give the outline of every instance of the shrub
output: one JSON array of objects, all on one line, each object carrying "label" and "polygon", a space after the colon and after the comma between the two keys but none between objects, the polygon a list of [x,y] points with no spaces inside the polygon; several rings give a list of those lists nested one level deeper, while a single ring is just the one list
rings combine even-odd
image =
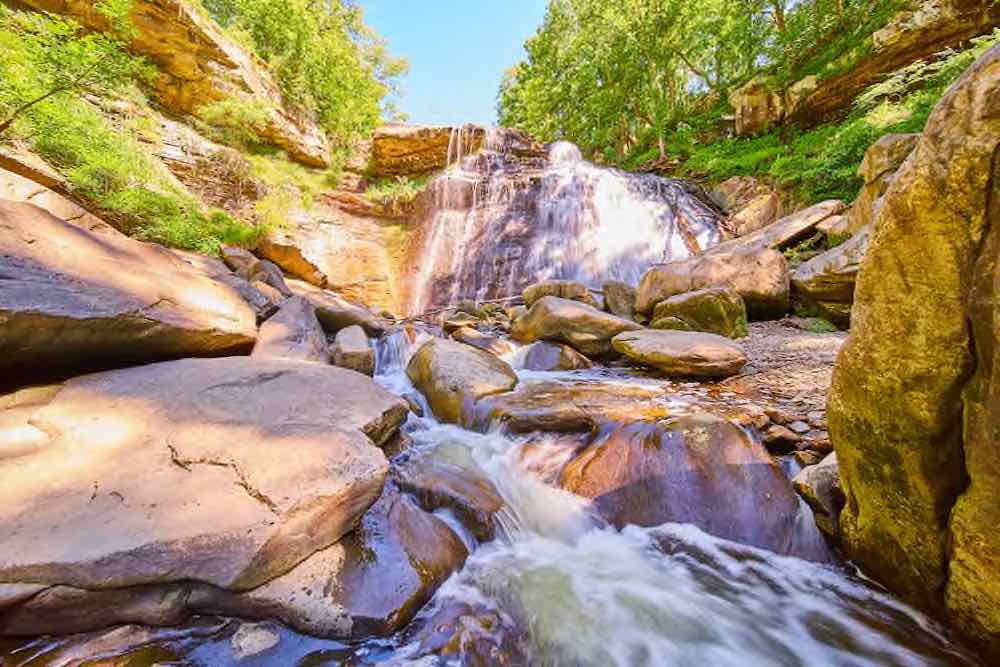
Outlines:
[{"label": "shrub", "polygon": [[272,112],[271,107],[262,101],[230,97],[201,107],[196,114],[205,125],[205,133],[211,138],[230,146],[247,149],[260,143],[262,135],[270,123]]}]

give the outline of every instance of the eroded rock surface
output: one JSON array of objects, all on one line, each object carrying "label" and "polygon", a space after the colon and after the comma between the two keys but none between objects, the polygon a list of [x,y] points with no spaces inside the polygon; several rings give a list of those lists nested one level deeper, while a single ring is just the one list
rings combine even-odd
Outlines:
[{"label": "eroded rock surface", "polygon": [[724,337],[709,333],[666,330],[643,330],[620,334],[613,339],[612,343],[617,351],[640,364],[651,366],[670,375],[711,378],[729,376],[738,373],[747,362],[746,354],[741,347]]},{"label": "eroded rock surface", "polygon": [[211,278],[163,247],[132,240],[109,228],[88,229],[69,224],[32,205],[0,201],[0,271],[8,278],[0,282],[0,365],[10,377],[28,378],[47,373],[65,374],[75,369],[98,369],[186,356],[213,356],[248,353],[256,338],[256,316],[236,290]]},{"label": "eroded rock surface", "polygon": [[316,310],[309,301],[301,297],[292,297],[283,302],[278,312],[262,325],[252,353],[253,357],[316,362],[325,364],[330,362],[329,347],[324,333],[316,316]]}]

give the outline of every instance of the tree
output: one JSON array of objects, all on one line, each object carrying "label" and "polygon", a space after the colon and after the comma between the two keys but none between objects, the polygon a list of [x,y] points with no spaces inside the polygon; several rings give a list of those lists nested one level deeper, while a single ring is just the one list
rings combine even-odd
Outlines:
[{"label": "tree", "polygon": [[131,29],[128,17],[131,0],[104,0],[95,6],[109,22],[110,32],[86,32],[74,21],[42,13],[13,11],[0,4],[0,69],[6,76],[5,84],[0,94],[0,136],[7,132],[21,116],[37,105],[59,95],[89,93],[112,96],[147,71],[145,62],[128,54],[123,40]]}]

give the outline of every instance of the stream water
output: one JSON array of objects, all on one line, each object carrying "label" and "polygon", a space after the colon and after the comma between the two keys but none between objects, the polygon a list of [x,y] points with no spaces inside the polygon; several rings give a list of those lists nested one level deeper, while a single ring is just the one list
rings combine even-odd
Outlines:
[{"label": "stream water", "polygon": [[[938,627],[922,615],[880,591],[842,565],[811,562],[716,538],[688,523],[616,530],[597,517],[589,501],[547,484],[524,468],[522,448],[539,446],[539,436],[515,436],[493,428],[479,433],[411,414],[405,428],[414,443],[402,456],[427,456],[469,469],[489,479],[507,502],[497,517],[497,539],[480,545],[446,512],[439,513],[461,536],[472,552],[462,569],[451,577],[405,631],[396,636],[353,645],[303,636],[275,623],[252,624],[270,638],[262,647],[243,635],[246,624],[224,619],[197,619],[184,629],[150,629],[150,647],[132,656],[127,665],[179,664],[204,666],[445,665],[448,661],[427,652],[427,632],[414,634],[412,628],[438,628],[447,633],[472,632],[479,654],[465,664],[652,667],[657,666],[861,666],[974,664],[950,645]],[[419,342],[397,333],[379,341],[377,381],[397,394],[415,392],[403,369]],[[2,664],[24,666],[98,664],[80,661],[79,649],[51,640],[40,640],[20,647]],[[523,382],[601,377],[593,372],[540,373],[519,371]],[[803,504],[809,530],[816,531]]]}]

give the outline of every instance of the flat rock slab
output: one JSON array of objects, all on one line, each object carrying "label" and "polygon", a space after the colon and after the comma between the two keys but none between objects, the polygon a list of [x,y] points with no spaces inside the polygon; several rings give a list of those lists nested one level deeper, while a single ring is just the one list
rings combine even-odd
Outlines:
[{"label": "flat rock slab", "polygon": [[89,229],[70,224],[33,205],[0,201],[0,300],[0,370],[4,375],[25,377],[49,373],[65,376],[82,369],[101,369],[181,357],[248,353],[256,337],[256,315],[234,288],[210,278],[204,272],[161,246],[136,241],[110,229]]},{"label": "flat rock slab", "polygon": [[490,395],[509,391],[516,386],[518,379],[511,367],[494,355],[472,346],[445,339],[434,338],[426,342],[414,355],[407,366],[406,373],[416,388],[424,394],[436,416],[443,421],[460,424],[477,400]]},{"label": "flat rock slab", "polygon": [[709,333],[663,330],[643,330],[620,334],[612,341],[616,350],[638,363],[653,367],[671,375],[691,377],[726,377],[738,373],[747,362],[746,354],[741,347],[724,337]]},{"label": "flat rock slab", "polygon": [[612,353],[611,339],[620,332],[641,329],[641,325],[600,310],[584,303],[552,296],[545,296],[536,301],[528,312],[513,323],[512,337],[524,343],[541,340],[566,343],[585,355],[598,357],[607,356]]},{"label": "flat rock slab", "polygon": [[251,355],[260,358],[315,362],[325,364],[330,363],[330,353],[325,334],[316,316],[316,310],[310,302],[301,297],[290,297],[283,302],[278,312],[264,323],[260,329],[257,341]]},{"label": "flat rock slab", "polygon": [[387,323],[363,306],[347,299],[336,293],[300,280],[288,279],[287,284],[293,293],[310,301],[316,309],[316,315],[325,331],[332,335],[349,326],[360,325],[369,336],[377,336],[384,332],[387,327]]},{"label": "flat rock slab", "polygon": [[370,376],[374,375],[376,362],[375,351],[369,342],[364,330],[358,325],[353,325],[340,330],[337,334],[331,350],[332,361],[335,365],[352,370]]},{"label": "flat rock slab", "polygon": [[0,583],[63,585],[87,589],[104,589],[194,580],[225,589],[250,589],[286,572],[309,555],[340,540],[379,495],[388,463],[369,437],[388,439],[405,417],[406,404],[357,373],[322,365],[243,358],[185,360],[73,378],[30,421],[50,438],[48,443],[27,455],[0,461]]}]

